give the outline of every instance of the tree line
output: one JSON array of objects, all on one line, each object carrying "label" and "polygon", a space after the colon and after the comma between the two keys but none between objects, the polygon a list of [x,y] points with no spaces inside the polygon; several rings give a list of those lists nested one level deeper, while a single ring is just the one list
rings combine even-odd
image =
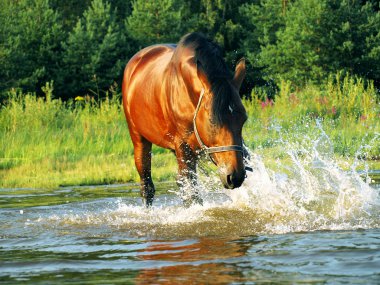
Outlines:
[{"label": "tree line", "polygon": [[104,95],[107,90],[118,88],[124,67],[130,57],[140,49],[150,44],[176,42],[187,32],[199,31],[214,39],[224,50],[227,63],[232,67],[243,55],[248,61],[248,72],[244,90],[247,94],[253,86],[276,86],[283,80],[290,81],[298,88],[309,82],[320,84],[332,73],[345,72],[374,81],[376,86],[380,87],[380,1],[346,0],[161,0],[81,0],[1,0],[0,5],[0,93],[4,98],[8,90],[15,88],[38,93],[46,82],[54,81],[55,96],[67,99],[86,94]]}]

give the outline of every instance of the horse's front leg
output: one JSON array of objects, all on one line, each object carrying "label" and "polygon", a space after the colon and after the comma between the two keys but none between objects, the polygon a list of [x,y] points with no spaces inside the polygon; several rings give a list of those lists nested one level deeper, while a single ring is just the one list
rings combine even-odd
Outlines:
[{"label": "horse's front leg", "polygon": [[196,172],[197,156],[186,143],[182,143],[175,149],[179,169],[177,183],[181,190],[184,191],[183,196],[184,205],[189,206],[194,203],[203,204],[203,202],[199,194],[197,187],[197,177]]},{"label": "horse's front leg", "polygon": [[152,180],[151,173],[151,157],[152,143],[148,141],[142,137],[133,137],[134,149],[134,154],[135,164],[140,177],[140,181],[141,187],[140,191],[143,201],[144,205],[148,207],[152,205],[155,192],[155,188]]}]

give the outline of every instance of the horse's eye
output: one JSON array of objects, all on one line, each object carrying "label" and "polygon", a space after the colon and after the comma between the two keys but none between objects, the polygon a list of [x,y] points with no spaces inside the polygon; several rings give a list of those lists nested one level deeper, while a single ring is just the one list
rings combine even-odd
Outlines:
[{"label": "horse's eye", "polygon": [[234,110],[233,109],[229,104],[229,110],[231,114],[232,114]]}]

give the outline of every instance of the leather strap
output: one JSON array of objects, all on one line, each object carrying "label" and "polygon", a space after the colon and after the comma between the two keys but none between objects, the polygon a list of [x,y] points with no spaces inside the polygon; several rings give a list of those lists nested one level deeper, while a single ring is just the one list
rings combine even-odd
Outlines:
[{"label": "leather strap", "polygon": [[213,147],[208,147],[205,145],[200,137],[196,124],[196,118],[199,111],[200,106],[205,92],[203,88],[202,88],[200,96],[195,112],[193,119],[194,132],[198,142],[201,147],[201,150],[207,153],[208,154],[221,152],[234,151],[238,151],[243,152],[243,147],[238,145],[221,146]]}]

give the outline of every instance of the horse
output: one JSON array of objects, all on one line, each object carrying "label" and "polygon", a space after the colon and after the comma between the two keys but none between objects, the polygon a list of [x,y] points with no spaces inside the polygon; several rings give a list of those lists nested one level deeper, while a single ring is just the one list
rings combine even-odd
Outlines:
[{"label": "horse", "polygon": [[[146,206],[152,206],[155,190],[151,174],[151,158],[152,144],[171,150],[175,153],[178,164],[178,183],[182,186],[181,181],[190,181],[192,186],[196,181],[196,168],[200,153],[206,153],[218,169],[223,186],[228,189],[233,189],[241,186],[246,176],[244,161],[245,152],[242,136],[242,128],[248,117],[239,94],[239,90],[246,74],[246,67],[244,57],[238,62],[234,72],[230,71],[223,58],[221,48],[214,42],[202,34],[194,32],[186,35],[181,38],[178,44],[159,44],[146,47],[135,54],[126,65],[124,72],[122,86],[122,98],[124,111],[131,139],[133,143],[135,165],[140,177],[141,195]],[[191,195],[191,200],[202,204],[202,200],[196,192]]]}]

